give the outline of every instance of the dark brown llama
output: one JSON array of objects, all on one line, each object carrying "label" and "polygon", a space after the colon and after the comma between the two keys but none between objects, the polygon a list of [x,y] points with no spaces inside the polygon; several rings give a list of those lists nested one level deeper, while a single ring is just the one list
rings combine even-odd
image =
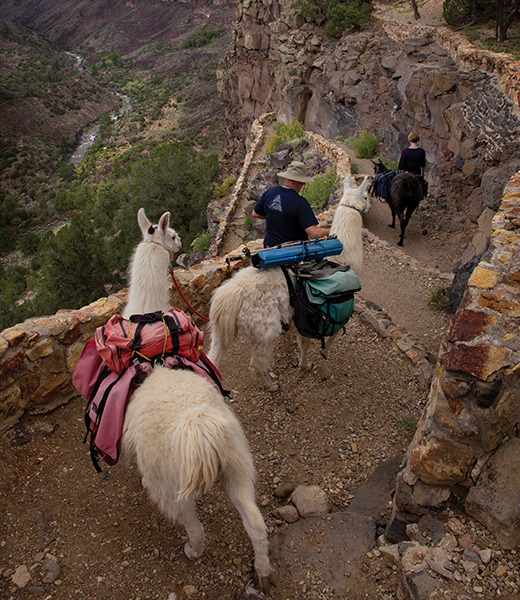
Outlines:
[{"label": "dark brown llama", "polygon": [[[403,246],[404,233],[412,214],[419,204],[423,196],[423,188],[420,180],[416,175],[406,172],[400,172],[392,179],[385,199],[391,209],[392,217],[392,222],[389,226],[395,229],[396,214],[399,219],[400,225],[400,236],[397,245]],[[385,166],[381,160],[377,162],[372,161],[375,169],[375,175],[390,171]]]}]

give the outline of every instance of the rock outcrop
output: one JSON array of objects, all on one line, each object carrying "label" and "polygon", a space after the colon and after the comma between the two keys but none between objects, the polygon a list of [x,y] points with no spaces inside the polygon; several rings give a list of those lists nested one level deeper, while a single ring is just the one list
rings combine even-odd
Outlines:
[{"label": "rock outcrop", "polygon": [[520,173],[516,173],[506,186],[500,207],[492,222],[491,242],[487,252],[471,274],[460,307],[454,316],[441,346],[427,404],[407,454],[403,469],[397,479],[393,521],[400,522],[402,518],[414,520],[432,506],[440,508],[455,491],[468,513],[486,525],[505,548],[515,548],[520,542],[520,511],[518,503],[518,474],[520,467],[518,452],[518,429],[520,422],[520,338],[518,334],[520,323]]},{"label": "rock outcrop", "polygon": [[346,33],[339,41],[325,37],[323,28],[297,15],[286,0],[257,2],[239,1],[233,40],[218,73],[220,98],[227,104],[228,115],[237,115],[233,122],[248,128],[251,121],[267,110],[275,112],[279,121],[287,122],[294,118],[305,123],[309,129],[331,139],[340,135],[355,136],[365,128],[378,134],[381,153],[395,159],[407,144],[406,137],[410,130],[417,128],[427,155],[429,190],[440,202],[453,202],[460,209],[475,189],[482,187],[481,205],[496,210],[505,184],[520,166],[520,141],[516,133],[519,127],[517,68],[501,55],[475,49],[461,37],[446,29],[400,25],[383,22],[369,24],[359,33]]}]

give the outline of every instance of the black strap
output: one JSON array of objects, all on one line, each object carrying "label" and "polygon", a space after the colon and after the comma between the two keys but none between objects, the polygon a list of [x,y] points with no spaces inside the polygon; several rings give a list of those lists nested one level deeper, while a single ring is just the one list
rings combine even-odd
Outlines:
[{"label": "black strap", "polygon": [[155,311],[157,312],[142,314],[134,314],[129,317],[129,321],[135,323],[154,323],[152,322],[162,321],[163,315],[163,311]]},{"label": "black strap", "polygon": [[290,305],[294,307],[295,305],[295,291],[291,278],[289,274],[286,266],[281,266],[282,271],[285,277],[288,288],[290,299]]}]

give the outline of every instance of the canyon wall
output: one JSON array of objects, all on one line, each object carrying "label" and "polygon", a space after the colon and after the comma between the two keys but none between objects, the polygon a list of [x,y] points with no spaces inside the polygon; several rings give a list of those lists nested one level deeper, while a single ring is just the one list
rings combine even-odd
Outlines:
[{"label": "canyon wall", "polygon": [[520,166],[520,141],[516,135],[520,122],[517,104],[519,89],[517,63],[501,55],[475,49],[461,37],[449,30],[380,21],[367,24],[359,33],[347,33],[339,40],[327,39],[322,28],[297,15],[289,2],[274,0],[252,1],[239,1],[233,39],[218,73],[220,96],[226,104],[229,117],[244,137],[252,120],[267,110],[275,112],[279,121],[288,122],[294,117],[325,137],[355,136],[365,128],[379,136],[381,155],[397,160],[412,128],[418,130],[427,157],[430,191],[439,203],[452,201],[463,211],[468,201],[497,210],[504,185]]}]

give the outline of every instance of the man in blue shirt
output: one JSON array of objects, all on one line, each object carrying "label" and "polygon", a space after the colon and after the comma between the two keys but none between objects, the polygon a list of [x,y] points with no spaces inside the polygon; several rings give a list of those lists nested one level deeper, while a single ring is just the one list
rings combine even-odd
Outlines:
[{"label": "man in blue shirt", "polygon": [[305,183],[313,182],[312,178],[307,177],[304,163],[294,160],[286,171],[279,173],[279,177],[284,177],[284,185],[270,188],[264,193],[253,209],[252,217],[266,219],[266,235],[264,239],[264,247],[272,247],[286,242],[297,241],[303,241],[329,235],[330,229],[321,228],[307,200],[299,194]]}]

